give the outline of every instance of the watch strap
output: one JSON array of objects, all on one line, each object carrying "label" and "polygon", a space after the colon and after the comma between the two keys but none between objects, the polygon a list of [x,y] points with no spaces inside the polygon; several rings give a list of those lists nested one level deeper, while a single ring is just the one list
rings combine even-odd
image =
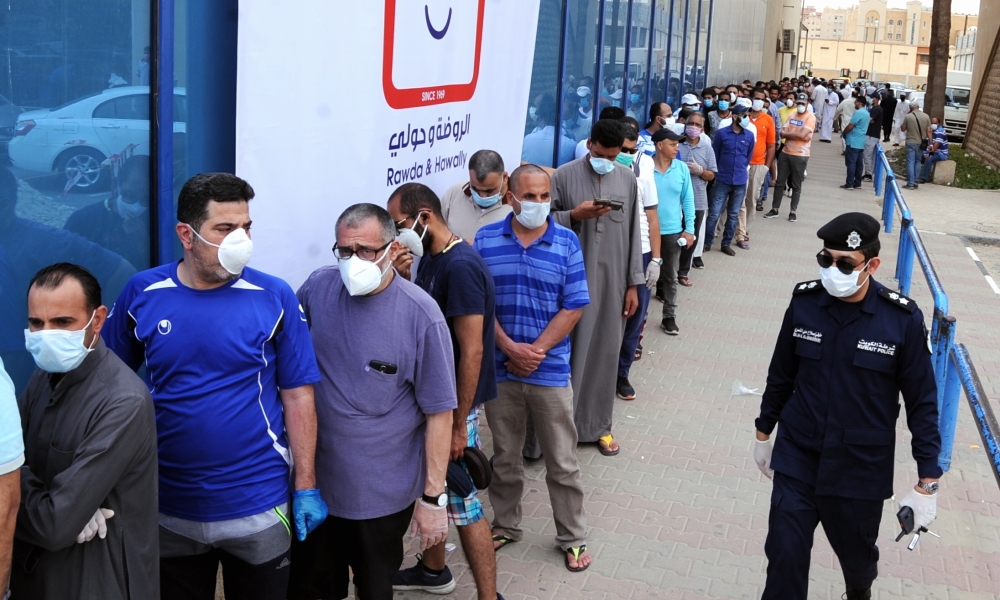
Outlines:
[{"label": "watch strap", "polygon": [[918,482],[917,487],[923,490],[929,494],[935,494],[939,491],[939,486],[938,482]]}]

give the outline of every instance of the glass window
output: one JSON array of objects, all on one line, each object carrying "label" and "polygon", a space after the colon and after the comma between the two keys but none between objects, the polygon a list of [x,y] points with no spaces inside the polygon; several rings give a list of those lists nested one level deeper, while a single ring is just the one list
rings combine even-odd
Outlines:
[{"label": "glass window", "polygon": [[686,0],[670,2],[672,10],[668,10],[669,33],[668,60],[668,83],[665,101],[673,107],[678,107],[680,98],[683,93],[683,72],[684,68],[683,57],[685,33],[685,26]]},{"label": "glass window", "polygon": [[27,308],[25,300],[29,281],[39,269],[62,260],[79,264],[95,275],[101,284],[104,304],[110,306],[135,270],[149,268],[149,94],[150,2],[115,0],[75,0],[71,2],[15,2],[5,5],[0,41],[6,62],[0,90],[0,147],[11,165],[0,171],[0,355],[19,392],[36,366],[24,347]]},{"label": "glass window", "polygon": [[[547,167],[554,167],[567,161],[554,161],[555,137],[565,135],[558,119],[559,50],[562,37],[562,4],[560,0],[541,0],[540,4],[529,96],[529,110],[526,117],[521,160]],[[567,87],[565,94],[575,94],[575,90]],[[570,141],[564,147],[571,150],[574,142]],[[560,156],[571,159],[573,155],[566,150],[567,154]],[[508,165],[506,170],[511,171],[515,167]],[[573,110],[577,110],[575,103]]]},{"label": "glass window", "polygon": [[699,32],[697,53],[698,77],[702,83],[696,84],[697,93],[700,97],[701,90],[705,88],[709,83],[707,75],[708,67],[708,62],[709,42],[710,38],[709,31],[709,23],[711,19],[711,8],[712,0],[701,0],[700,13],[700,18],[697,25]]},{"label": "glass window", "polygon": [[687,36],[685,42],[685,74],[683,88],[683,93],[694,93],[699,95],[704,86],[703,73],[699,73],[697,62],[697,56],[698,20],[700,12],[700,0],[687,0],[688,5],[686,9],[687,20],[686,27]]},{"label": "glass window", "polygon": [[611,106],[624,107],[630,93],[626,84],[625,62],[627,58],[625,32],[628,25],[628,0],[605,0],[605,20],[602,76],[603,84],[600,94],[600,107]]},{"label": "glass window", "polygon": [[565,36],[563,75],[565,93],[562,104],[563,134],[559,139],[559,165],[574,157],[577,142],[588,139],[592,123],[597,115],[595,96],[600,93],[600,88],[595,84],[597,80],[597,61],[601,0],[580,0],[566,3],[568,25]]},{"label": "glass window", "polygon": [[[630,42],[631,48],[628,61],[629,102],[626,111],[628,115],[634,118],[642,127],[646,124],[648,113],[648,99],[650,91],[649,70],[650,53],[648,47],[653,42],[649,34],[652,16],[652,0],[633,0],[631,29],[632,37]],[[638,93],[638,102],[633,101]]]},{"label": "glass window", "polygon": [[[650,96],[651,102],[663,101],[670,90],[666,77],[667,71],[667,62],[670,9],[671,2],[667,0],[657,0],[653,14],[652,64],[650,87]],[[676,78],[672,86],[676,89]]]}]

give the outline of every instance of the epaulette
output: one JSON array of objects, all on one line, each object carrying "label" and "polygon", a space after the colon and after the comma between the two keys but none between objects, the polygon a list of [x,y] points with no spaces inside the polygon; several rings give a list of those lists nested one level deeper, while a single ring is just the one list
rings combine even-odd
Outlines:
[{"label": "epaulette", "polygon": [[796,284],[793,290],[793,295],[797,295],[815,291],[822,289],[821,280],[813,280]]},{"label": "epaulette", "polygon": [[895,305],[907,311],[912,312],[916,309],[917,305],[915,301],[907,297],[902,295],[898,292],[882,286],[878,291],[880,296]]}]

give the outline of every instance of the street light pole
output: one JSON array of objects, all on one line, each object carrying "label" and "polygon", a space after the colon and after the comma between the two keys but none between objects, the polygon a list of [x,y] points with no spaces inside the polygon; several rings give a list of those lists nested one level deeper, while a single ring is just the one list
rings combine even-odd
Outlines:
[{"label": "street light pole", "polygon": [[875,34],[873,42],[873,47],[872,66],[871,70],[869,74],[869,78],[873,79],[874,72],[875,52],[876,47],[878,42],[878,31],[879,21],[877,18],[874,23],[874,28]]}]

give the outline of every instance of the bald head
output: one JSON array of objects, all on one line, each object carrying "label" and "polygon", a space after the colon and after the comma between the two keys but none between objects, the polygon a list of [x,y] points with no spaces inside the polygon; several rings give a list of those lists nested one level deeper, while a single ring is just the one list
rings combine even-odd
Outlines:
[{"label": "bald head", "polygon": [[549,176],[547,172],[539,166],[532,164],[526,164],[518,167],[510,174],[509,181],[509,187],[516,197],[520,198],[519,194],[521,190],[529,185],[529,181],[535,183],[536,178],[541,178],[545,180],[545,184],[549,186]]}]

